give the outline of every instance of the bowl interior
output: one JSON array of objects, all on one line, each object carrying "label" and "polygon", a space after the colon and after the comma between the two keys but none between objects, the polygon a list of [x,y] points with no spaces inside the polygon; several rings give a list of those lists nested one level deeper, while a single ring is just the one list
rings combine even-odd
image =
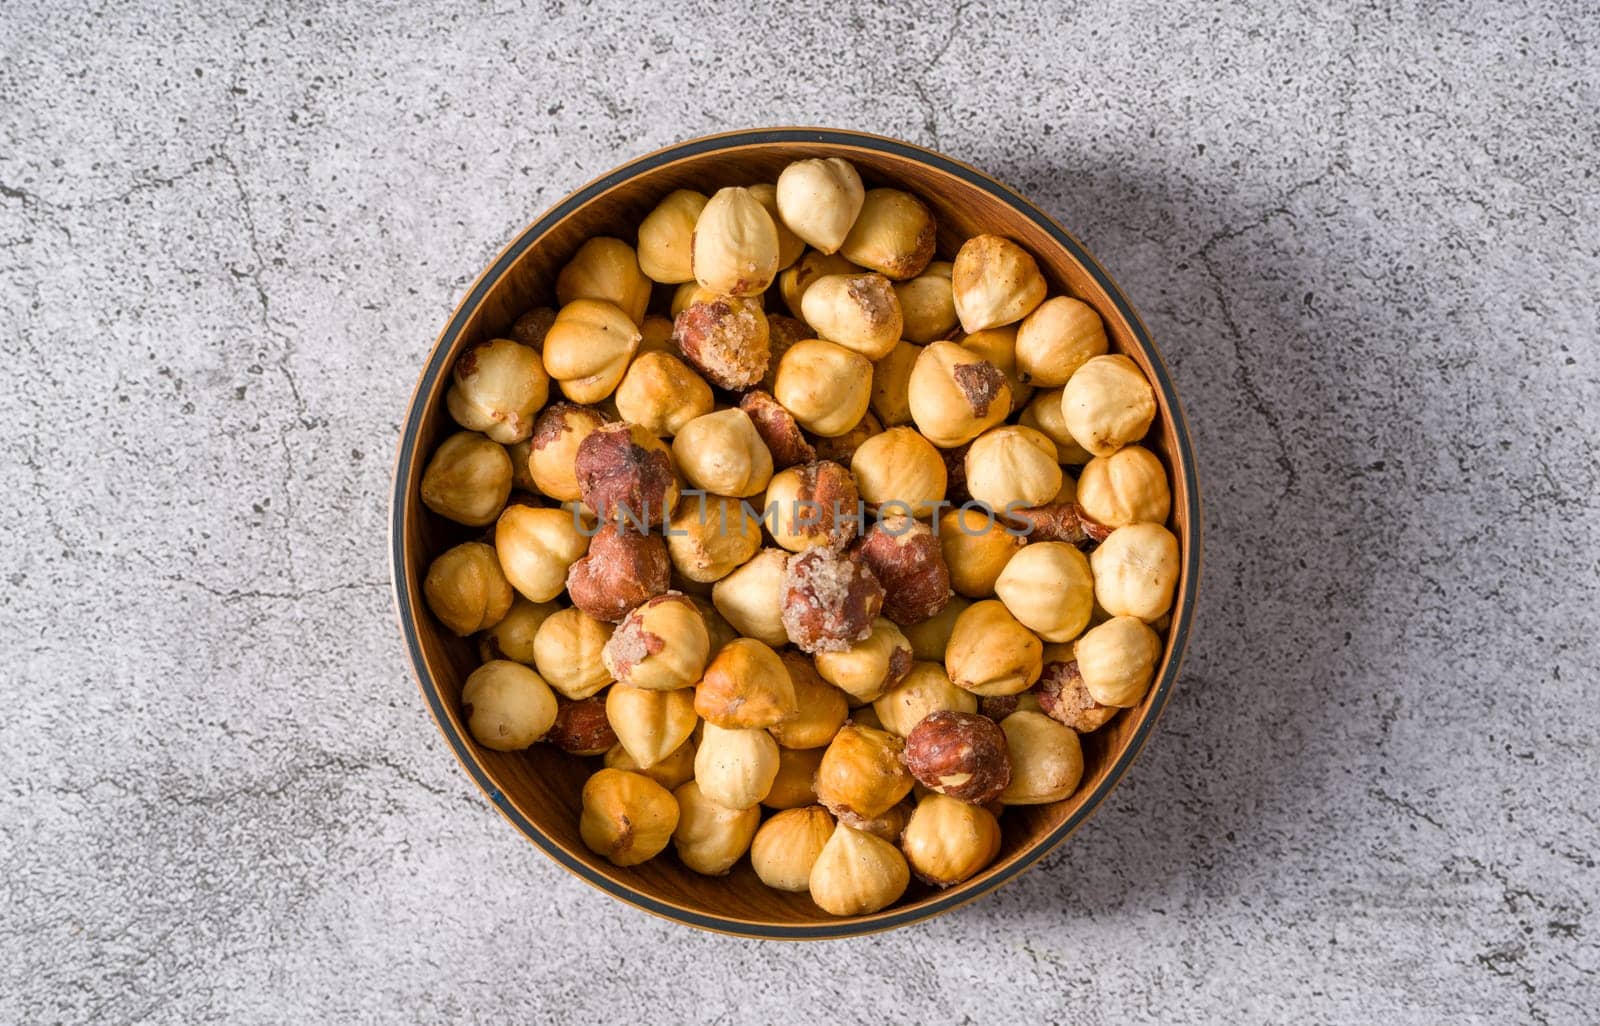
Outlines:
[{"label": "bowl interior", "polygon": [[[1128,305],[1102,271],[1051,221],[1004,188],[957,162],[900,143],[847,133],[794,130],[698,140],[637,160],[574,194],[519,237],[472,289],[439,341],[413,399],[397,469],[394,547],[399,611],[426,698],[462,761],[505,814],[546,851],[592,883],[651,911],[704,927],[765,936],[810,937],[866,932],[915,920],[971,899],[1019,872],[1065,837],[1108,790],[1136,752],[1171,688],[1193,604],[1197,558],[1193,469],[1180,413],[1164,370]],[[645,865],[620,870],[584,848],[577,831],[581,786],[600,760],[579,760],[542,744],[514,755],[483,749],[473,741],[460,716],[460,688],[477,661],[474,643],[453,635],[433,619],[422,600],[421,581],[433,556],[454,544],[484,534],[431,515],[416,496],[427,457],[453,426],[442,401],[454,355],[472,343],[502,334],[529,306],[552,305],[554,276],[585,239],[602,234],[635,241],[634,227],[667,192],[684,187],[709,193],[722,186],[774,181],[787,162],[812,156],[842,156],[856,164],[868,186],[893,184],[920,195],[939,219],[939,258],[950,259],[963,240],[982,231],[1010,236],[1035,255],[1052,288],[1081,298],[1101,312],[1114,348],[1133,358],[1156,386],[1160,411],[1146,443],[1167,464],[1173,492],[1171,527],[1182,545],[1184,566],[1162,663],[1145,701],[1084,740],[1085,776],[1074,797],[1048,807],[1009,807],[1002,818],[1003,850],[989,870],[947,892],[916,883],[898,905],[871,916],[840,920],[820,912],[805,895],[779,893],[762,886],[744,859],[728,878],[706,878],[686,870],[669,850]],[[783,306],[774,293],[768,307]]]}]

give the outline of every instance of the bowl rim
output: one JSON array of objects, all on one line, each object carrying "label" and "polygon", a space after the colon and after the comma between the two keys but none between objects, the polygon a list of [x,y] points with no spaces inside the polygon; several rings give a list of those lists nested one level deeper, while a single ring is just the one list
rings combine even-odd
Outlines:
[{"label": "bowl rim", "polygon": [[[1020,193],[974,167],[933,150],[890,137],[840,128],[777,127],[733,131],[692,138],[637,157],[573,190],[518,233],[474,281],[437,338],[410,397],[395,459],[389,534],[390,566],[396,613],[418,687],[437,726],[460,763],[498,811],[542,851],[574,875],[611,896],[661,918],[708,931],[761,939],[808,940],[861,936],[897,928],[946,913],[981,898],[1035,866],[1086,822],[1123,778],[1158,723],[1180,673],[1197,602],[1203,528],[1194,449],[1180,402],[1165,364],[1144,323],[1118,285],[1075,236]],[[767,924],[715,914],[662,900],[618,883],[573,858],[512,804],[473,756],[465,737],[453,728],[424,655],[415,622],[406,613],[415,601],[404,571],[404,534],[410,471],[417,457],[416,445],[424,415],[421,401],[446,369],[447,358],[471,315],[514,263],[555,225],[589,200],[641,172],[680,158],[767,143],[822,143],[870,149],[930,165],[987,192],[1032,221],[1075,259],[1101,286],[1147,356],[1173,428],[1185,490],[1190,539],[1183,560],[1184,599],[1170,626],[1171,657],[1154,690],[1151,706],[1126,748],[1075,814],[980,884],[956,887],[918,905],[816,924]]]}]

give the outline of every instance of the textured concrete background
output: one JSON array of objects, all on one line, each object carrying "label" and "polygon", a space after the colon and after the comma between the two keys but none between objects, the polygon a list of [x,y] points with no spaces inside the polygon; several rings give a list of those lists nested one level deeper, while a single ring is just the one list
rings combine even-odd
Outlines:
[{"label": "textured concrete background", "polygon": [[[0,1022],[842,1021],[1122,1021],[1591,1023],[1600,1004],[1599,507],[1600,16],[1577,3],[1328,11],[1320,4],[1220,10],[1168,0],[1025,6],[784,7],[753,24],[728,10],[636,8],[313,4],[264,16],[232,3],[73,6],[11,1],[0,7],[0,344],[3,348],[0,647]],[[860,941],[796,947],[707,936],[646,917],[571,879],[506,826],[456,766],[422,708],[393,624],[384,550],[389,476],[400,416],[429,344],[472,277],[515,232],[568,190],[630,157],[693,134],[779,122],[875,129],[941,148],[1018,186],[1082,235],[1140,306],[1171,365],[1201,449],[1208,547],[1202,615],[1179,692],[1142,761],[1097,817],[1045,865],[997,895],[927,925]]]}]

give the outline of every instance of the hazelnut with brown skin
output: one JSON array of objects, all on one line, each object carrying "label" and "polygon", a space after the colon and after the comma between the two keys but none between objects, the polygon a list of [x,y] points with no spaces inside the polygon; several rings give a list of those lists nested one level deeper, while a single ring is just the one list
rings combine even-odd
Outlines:
[{"label": "hazelnut with brown skin", "polygon": [[[1034,688],[1027,691],[1011,695],[982,697],[979,701],[979,713],[998,723],[1013,713],[1021,710],[1036,711],[1044,711],[1039,696],[1039,687],[1037,683]],[[1049,665],[1047,661],[1045,673],[1049,673]]]},{"label": "hazelnut with brown skin", "polygon": [[815,546],[842,549],[855,537],[859,527],[859,498],[854,479],[848,470],[836,463],[819,461],[787,469],[773,477],[763,498],[763,511],[776,506],[776,514],[766,522],[777,543],[793,553]]},{"label": "hazelnut with brown skin", "polygon": [[671,568],[665,541],[657,536],[638,534],[615,523],[606,523],[590,541],[588,553],[572,565],[568,572],[567,589],[574,605],[597,620],[618,623],[636,606],[668,590]]},{"label": "hazelnut with brown skin", "polygon": [[854,549],[885,588],[883,616],[902,626],[922,623],[937,615],[951,599],[950,574],[938,540],[928,525],[901,514],[892,514],[876,521]]},{"label": "hazelnut with brown skin", "polygon": [[603,520],[612,520],[644,529],[665,524],[677,503],[679,488],[668,448],[645,428],[625,423],[602,425],[584,438],[576,453],[575,472],[585,505]]},{"label": "hazelnut with brown skin", "polygon": [[452,384],[446,395],[446,405],[453,419],[464,428],[483,433],[495,442],[511,444],[527,437],[533,428],[533,415],[548,398],[549,378],[539,352],[509,339],[494,339],[469,346],[457,359],[452,371]]},{"label": "hazelnut with brown skin", "polygon": [[420,491],[423,502],[434,512],[456,522],[470,526],[483,526],[496,519],[510,493],[513,476],[512,460],[505,447],[478,433],[463,431],[450,436],[435,450],[424,471]]},{"label": "hazelnut with brown skin", "polygon": [[936,240],[936,224],[931,210],[916,196],[897,189],[879,188],[866,191],[859,213],[838,251],[847,259],[896,280],[913,278],[922,273],[934,255]]},{"label": "hazelnut with brown skin", "polygon": [[826,751],[817,772],[815,784],[819,801],[836,815],[853,813],[868,820],[886,813],[910,792],[914,781],[903,760],[905,741],[884,731],[848,724],[836,734]]},{"label": "hazelnut with brown skin", "polygon": [[512,325],[508,334],[512,340],[537,351],[542,349],[545,336],[556,317],[556,309],[549,307],[536,307],[521,315]]},{"label": "hazelnut with brown skin", "polygon": [[560,502],[581,500],[582,492],[576,477],[575,462],[578,449],[585,438],[596,429],[607,422],[607,416],[599,409],[559,400],[538,414],[530,440],[527,465],[530,478],[539,492]]},{"label": "hazelnut with brown skin", "polygon": [[722,388],[736,391],[751,388],[763,380],[771,357],[769,327],[765,316],[757,301],[732,296],[719,296],[690,303],[674,320],[674,339],[684,358],[714,384]]},{"label": "hazelnut with brown skin", "polygon": [[710,639],[698,609],[689,597],[677,592],[668,592],[650,599],[629,613],[608,640],[601,655],[604,667],[618,682],[637,689],[670,690],[689,687],[702,675],[710,655]]},{"label": "hazelnut with brown skin", "polygon": [[1011,781],[1011,766],[1004,733],[991,719],[975,713],[956,711],[936,711],[923,718],[908,734],[905,752],[908,769],[922,785],[938,793],[975,805],[983,805],[998,799]]},{"label": "hazelnut with brown skin", "polygon": [[883,431],[883,425],[872,412],[868,412],[847,432],[838,436],[819,438],[815,440],[816,459],[848,465],[853,458],[854,454],[865,441]]},{"label": "hazelnut with brown skin", "polygon": [[1076,660],[1069,659],[1065,661],[1047,661],[1040,679],[1033,689],[1042,711],[1047,715],[1081,734],[1093,732],[1106,724],[1118,711],[1117,707],[1100,704],[1090,694],[1079,671]]},{"label": "hazelnut with brown skin", "polygon": [[770,647],[753,639],[741,638],[723,647],[710,662],[695,689],[695,710],[705,721],[727,729],[770,728],[797,714],[799,709],[796,693],[786,664]]},{"label": "hazelnut with brown skin", "polygon": [[639,425],[659,437],[672,437],[695,418],[711,413],[715,406],[714,397],[710,387],[696,372],[674,354],[665,352],[646,352],[637,356],[624,375],[614,397],[618,412],[624,420]]},{"label": "hazelnut with brown skin", "polygon": [[884,598],[883,588],[861,559],[820,547],[806,550],[790,559],[785,573],[783,621],[791,642],[805,652],[843,651],[870,635]]},{"label": "hazelnut with brown skin", "polygon": [[1053,501],[1043,506],[1014,510],[1003,518],[1006,523],[1025,533],[1027,540],[1034,542],[1047,541],[1081,545],[1088,541],[1102,542],[1111,534],[1111,529],[1088,518],[1078,503],[1067,501]]},{"label": "hazelnut with brown skin", "polygon": [[791,414],[767,391],[753,390],[744,395],[738,406],[750,419],[758,434],[769,450],[774,468],[780,470],[816,460],[816,453]]},{"label": "hazelnut with brown skin", "polygon": [[909,403],[911,415],[919,431],[938,447],[949,448],[964,444],[1005,419],[1011,411],[1012,391],[1003,372],[979,354],[952,342],[935,342],[923,348],[912,369],[909,385]]},{"label": "hazelnut with brown skin", "polygon": [[597,695],[577,701],[558,699],[554,721],[543,739],[570,754],[585,756],[603,755],[617,743],[617,737],[607,718],[604,697]]}]

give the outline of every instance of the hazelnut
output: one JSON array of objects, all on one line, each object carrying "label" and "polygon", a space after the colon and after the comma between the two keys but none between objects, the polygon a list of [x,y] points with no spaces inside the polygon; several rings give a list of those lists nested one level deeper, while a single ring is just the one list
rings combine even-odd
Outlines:
[{"label": "hazelnut", "polygon": [[567,699],[578,700],[592,696],[613,679],[602,659],[602,653],[613,632],[613,626],[597,620],[577,609],[563,609],[544,620],[534,638],[534,663],[548,684]]},{"label": "hazelnut", "polygon": [[628,612],[647,600],[668,591],[671,567],[664,540],[659,537],[634,533],[613,523],[602,526],[590,542],[587,554],[572,565],[568,572],[567,589],[574,606],[596,619],[614,623],[621,622]]},{"label": "hazelnut", "polygon": [[696,222],[691,245],[693,274],[701,286],[727,295],[755,295],[771,285],[779,269],[779,239],[773,220],[759,200],[747,188],[729,187],[718,190],[706,204]]},{"label": "hazelnut", "polygon": [[494,549],[505,577],[518,592],[533,602],[546,602],[558,596],[564,589],[569,568],[587,551],[588,539],[580,531],[572,513],[562,508],[537,508],[519,504],[508,505],[497,520],[494,535]]},{"label": "hazelnut", "polygon": [[697,606],[686,596],[677,592],[668,592],[650,599],[630,612],[612,634],[601,655],[604,666],[613,678],[628,686],[649,690],[670,690],[692,686],[705,669],[710,653],[709,636]]},{"label": "hazelnut", "polygon": [[972,604],[969,600],[958,595],[952,595],[943,609],[927,620],[903,626],[903,633],[912,647],[914,659],[920,660],[943,661],[950,635],[960,614]]},{"label": "hazelnut", "polygon": [[513,489],[531,493],[538,491],[529,469],[529,460],[532,449],[531,437],[504,447],[510,460],[511,472],[511,482]]},{"label": "hazelnut", "polygon": [[605,753],[604,765],[609,768],[638,772],[671,791],[693,779],[695,747],[692,740],[688,740],[663,759],[646,768],[640,766],[620,743],[615,745]]},{"label": "hazelnut", "polygon": [[[902,737],[909,737],[921,721],[934,712],[946,711],[975,714],[978,708],[977,697],[952,683],[941,664],[936,662],[914,663],[904,679],[890,688],[874,701],[872,705],[884,730]],[[916,766],[912,765],[913,774],[917,773]],[[926,786],[934,786],[923,780]]]},{"label": "hazelnut", "polygon": [[603,755],[617,744],[617,738],[609,723],[603,697],[596,695],[579,701],[559,700],[553,723],[544,739],[567,753],[582,756],[594,756]]},{"label": "hazelnut", "polygon": [[855,537],[860,527],[860,501],[852,474],[837,463],[820,461],[786,469],[773,477],[763,498],[763,513],[774,540],[793,553],[812,547],[843,548]]},{"label": "hazelnut", "polygon": [[866,191],[857,218],[838,251],[852,262],[879,272],[891,279],[902,280],[916,277],[925,269],[933,256],[936,242],[936,225],[931,211],[920,199],[904,191],[888,188],[879,188]]},{"label": "hazelnut", "polygon": [[666,530],[669,555],[677,572],[692,583],[707,584],[719,580],[750,559],[761,547],[761,520],[752,513],[740,499],[714,495],[695,494],[683,496]]},{"label": "hazelnut", "polygon": [[424,595],[429,608],[443,624],[458,635],[465,636],[493,626],[505,616],[512,603],[513,593],[493,548],[481,543],[469,542],[450,548],[432,561],[424,581]]},{"label": "hazelnut", "polygon": [[667,352],[649,352],[640,354],[627,369],[615,393],[616,408],[625,421],[638,425],[656,436],[669,437],[676,434],[693,419],[710,413],[715,407],[713,394],[707,382],[677,356]]},{"label": "hazelnut", "polygon": [[725,729],[707,722],[695,759],[696,780],[707,798],[729,809],[749,809],[760,803],[769,793],[778,770],[779,752],[777,744],[764,729]]},{"label": "hazelnut", "polygon": [[853,457],[854,452],[869,438],[882,432],[883,426],[871,412],[866,412],[858,423],[843,435],[814,439],[817,459],[843,464],[848,464]]},{"label": "hazelnut", "polygon": [[1062,400],[1063,418],[1071,435],[1085,450],[1096,456],[1108,456],[1124,445],[1141,440],[1149,429],[1156,412],[1153,390],[1136,364],[1126,356],[1116,354],[1095,357],[1087,361],[1076,371],[1063,389]]},{"label": "hazelnut", "polygon": [[1108,341],[1103,322],[1098,313],[1084,301],[1066,296],[1058,296],[1046,300],[1024,318],[1016,332],[1016,351],[1017,369],[1023,380],[1047,387],[1064,386],[1077,369],[1090,359],[1108,352]]},{"label": "hazelnut", "polygon": [[665,523],[678,500],[679,487],[668,448],[646,429],[638,425],[620,422],[601,425],[583,439],[577,450],[574,467],[584,504],[601,519],[629,525],[640,531]]},{"label": "hazelnut", "polygon": [[842,346],[821,339],[808,339],[795,344],[782,356],[774,383],[774,396],[806,430],[822,436],[837,436],[849,432],[867,412],[871,393],[871,364],[865,357]]},{"label": "hazelnut", "polygon": [[639,267],[645,275],[653,281],[670,284],[692,281],[694,277],[691,260],[693,235],[696,223],[708,200],[701,192],[680,189],[668,194],[640,223],[637,230]]},{"label": "hazelnut", "polygon": [[575,300],[584,299],[606,302],[620,309],[636,324],[642,323],[649,302],[652,288],[651,281],[641,270],[635,251],[627,243],[615,238],[599,237],[587,240],[558,274],[555,287],[557,301],[563,307]]},{"label": "hazelnut", "polygon": [[1000,850],[1001,834],[998,820],[987,809],[938,794],[929,794],[919,802],[908,823],[901,840],[901,847],[912,871],[922,881],[943,888],[959,883],[971,877],[991,863]]},{"label": "hazelnut", "polygon": [[596,403],[610,395],[621,380],[642,338],[639,329],[626,312],[614,305],[599,300],[578,299],[562,307],[547,334],[543,351],[544,369],[557,381],[568,398],[579,403]]},{"label": "hazelnut", "polygon": [[695,689],[695,710],[705,721],[727,729],[746,729],[771,727],[798,713],[798,701],[788,669],[773,649],[755,639],[741,638],[730,643],[715,654]]},{"label": "hazelnut", "polygon": [[[864,269],[841,256],[834,254],[824,254],[814,250],[804,253],[798,261],[779,275],[778,289],[789,311],[796,317],[800,317],[804,293],[820,278],[827,275],[861,273]],[[808,330],[806,337],[811,337]]]},{"label": "hazelnut", "polygon": [[996,595],[1015,618],[1046,641],[1067,642],[1077,637],[1088,624],[1094,603],[1095,583],[1088,558],[1073,545],[1063,542],[1037,542],[1025,546],[1006,565],[995,585]]},{"label": "hazelnut", "polygon": [[446,395],[446,405],[451,416],[462,428],[483,433],[495,442],[511,444],[527,437],[532,430],[534,413],[546,402],[550,380],[538,351],[508,339],[494,339],[470,346],[461,353],[453,366],[452,383]]},{"label": "hazelnut", "polygon": [[767,369],[762,378],[761,388],[770,393],[776,379],[777,368],[783,354],[797,342],[815,337],[815,334],[808,325],[796,318],[782,315],[769,313],[767,317],[769,329],[769,345],[770,355]]},{"label": "hazelnut", "polygon": [[849,715],[848,702],[842,691],[822,679],[811,660],[797,652],[785,652],[780,657],[789,674],[796,700],[797,711],[768,729],[775,739],[783,748],[819,749],[829,744]]},{"label": "hazelnut", "polygon": [[702,415],[684,425],[673,442],[672,452],[680,472],[692,487],[716,494],[739,497],[755,495],[766,488],[773,474],[773,459],[750,417],[743,410],[735,408]]},{"label": "hazelnut", "polygon": [[1061,489],[1063,478],[1054,443],[1040,431],[1016,425],[1005,425],[991,429],[973,441],[965,459],[967,488],[974,499],[998,511],[1032,507],[1049,502]]},{"label": "hazelnut", "polygon": [[1117,528],[1140,522],[1163,524],[1170,513],[1171,497],[1167,475],[1159,458],[1141,445],[1128,445],[1107,456],[1096,456],[1085,464],[1077,482],[1076,498],[1084,513],[1102,525]]},{"label": "hazelnut", "polygon": [[1014,412],[1022,408],[1032,396],[1033,388],[1022,381],[1017,372],[1015,349],[1016,328],[1012,327],[1001,327],[974,332],[961,338],[958,344],[996,366],[1005,377],[1011,392],[1010,411]]},{"label": "hazelnut", "polygon": [[1005,735],[993,721],[971,710],[938,709],[929,713],[911,729],[906,741],[906,760],[908,768],[918,782],[932,791],[973,805],[984,805],[997,800],[1011,781],[1012,771]]},{"label": "hazelnut", "polygon": [[909,405],[913,420],[919,431],[937,446],[948,448],[964,444],[1005,419],[1011,409],[1011,389],[1002,371],[976,353],[952,342],[934,342],[924,348],[913,366],[909,386]]},{"label": "hazelnut", "polygon": [[550,689],[537,673],[522,664],[507,660],[492,660],[481,665],[467,677],[462,690],[463,715],[474,738],[483,746],[499,751],[517,751],[528,747],[546,735],[557,716],[556,700]]},{"label": "hazelnut", "polygon": [[[710,641],[708,652],[714,653],[726,644],[740,636],[741,632],[735,629],[720,613],[710,599],[704,596],[688,593],[687,595],[700,613],[705,625]],[[684,582],[693,586],[700,587],[694,582]]]},{"label": "hazelnut", "polygon": [[913,343],[924,344],[950,337],[957,327],[958,321],[954,305],[951,278],[953,264],[935,260],[916,278],[896,283],[894,287],[900,301],[904,326],[903,337]]},{"label": "hazelnut", "polygon": [[674,317],[674,339],[683,356],[715,385],[730,390],[746,390],[762,381],[770,360],[770,336],[767,320],[757,301],[733,296],[715,296],[693,301]]},{"label": "hazelnut", "polygon": [[970,598],[983,598],[993,594],[995,585],[1006,564],[1027,542],[1026,537],[1008,532],[994,517],[982,509],[967,506],[942,514],[939,523],[939,539],[954,590]]},{"label": "hazelnut", "polygon": [[816,775],[815,786],[819,801],[837,816],[843,810],[868,819],[882,815],[910,792],[914,780],[903,759],[904,740],[885,731],[847,723],[838,732],[826,750]]},{"label": "hazelnut", "polygon": [[1132,616],[1117,616],[1093,627],[1075,642],[1073,652],[1085,687],[1093,699],[1100,704],[1117,707],[1130,707],[1138,704],[1148,690],[1161,649],[1161,638],[1144,622]]},{"label": "hazelnut", "polygon": [[538,629],[546,619],[561,608],[553,602],[533,603],[520,596],[515,596],[509,609],[499,621],[479,634],[478,649],[480,660],[509,659],[528,665],[534,663],[533,642]]},{"label": "hazelnut", "polygon": [[512,485],[513,465],[505,447],[476,432],[461,431],[450,436],[435,450],[424,471],[420,488],[421,500],[434,512],[456,522],[470,526],[483,526],[493,521],[504,506]]},{"label": "hazelnut", "polygon": [[754,389],[742,397],[739,407],[748,416],[769,452],[772,464],[777,471],[816,459],[815,452],[791,414],[768,392]]},{"label": "hazelnut", "polygon": [[602,769],[592,775],[583,788],[580,834],[586,846],[618,866],[631,866],[647,861],[665,848],[678,824],[679,808],[673,794],[654,781],[638,773],[614,769]]},{"label": "hazelnut", "polygon": [[944,501],[947,481],[945,465],[939,452],[932,443],[910,427],[893,427],[863,442],[852,457],[851,468],[861,499],[882,512],[899,512],[920,518],[930,518]]},{"label": "hazelnut", "polygon": [[880,274],[830,275],[817,279],[802,298],[802,318],[822,337],[873,360],[886,356],[900,339],[903,323],[898,299],[889,281]]},{"label": "hazelnut", "polygon": [[797,554],[789,560],[784,579],[783,622],[791,642],[808,653],[847,651],[854,643],[866,640],[871,633],[885,596],[882,587],[860,558],[819,547]]},{"label": "hazelnut", "polygon": [[696,782],[691,781],[679,787],[674,793],[680,812],[678,824],[672,838],[679,860],[694,872],[710,876],[726,875],[749,848],[760,824],[761,814],[757,807],[740,810],[726,808],[706,797]]},{"label": "hazelnut", "polygon": [[970,449],[970,442],[958,446],[939,450],[946,466],[947,481],[946,496],[952,506],[965,505],[972,500],[966,481],[965,456]]},{"label": "hazelnut", "polygon": [[678,352],[673,336],[673,319],[659,314],[651,314],[646,316],[641,324],[641,341],[635,353],[635,359],[648,353],[664,353],[676,356]]},{"label": "hazelnut", "polygon": [[512,325],[508,334],[513,341],[536,350],[542,350],[546,333],[556,317],[556,309],[549,307],[538,307],[529,310],[519,317]]},{"label": "hazelnut", "polygon": [[869,404],[870,409],[885,426],[909,424],[912,420],[909,402],[910,375],[922,348],[900,340],[886,355],[874,361],[872,373],[872,388]]},{"label": "hazelnut", "polygon": [[782,621],[783,578],[789,555],[780,548],[767,548],[714,584],[712,590],[712,603],[739,634],[778,648],[788,643],[788,637]]},{"label": "hazelnut", "polygon": [[1028,805],[1047,804],[1067,798],[1076,790],[1083,773],[1083,759],[1080,741],[1076,732],[1040,712],[1019,711],[1006,718],[1001,724],[1011,765],[1011,779],[1000,798],[1005,805]]},{"label": "hazelnut", "polygon": [[1017,621],[999,600],[986,600],[975,604],[962,613],[954,626],[946,653],[946,666],[951,679],[955,684],[979,695],[1004,695],[1024,691],[1038,679],[1042,670],[1042,644],[1039,638]]},{"label": "hazelnut", "polygon": [[1055,444],[1058,463],[1070,465],[1082,465],[1090,459],[1091,455],[1077,443],[1068,430],[1062,413],[1061,400],[1063,389],[1059,388],[1036,393],[1017,420],[1019,424],[1039,431],[1048,437]]},{"label": "hazelnut", "polygon": [[845,691],[855,702],[870,702],[903,680],[911,668],[913,660],[910,643],[896,625],[885,619],[874,620],[864,638],[840,650],[819,651],[814,658],[817,671],[824,679]]},{"label": "hazelnut", "polygon": [[1103,726],[1119,711],[1116,707],[1101,704],[1089,693],[1075,659],[1052,660],[1047,650],[1044,670],[1032,693],[1036,694],[1040,711],[1081,734],[1093,732]]},{"label": "hazelnut", "polygon": [[1037,308],[1046,296],[1046,283],[1034,258],[1010,239],[983,233],[967,240],[959,250],[953,263],[952,282],[954,305],[964,331],[969,332],[1015,323]]},{"label": "hazelnut", "polygon": [[823,254],[834,254],[846,238],[863,205],[865,189],[855,168],[843,158],[820,158],[797,161],[787,166],[778,178],[776,189],[777,210],[782,222],[797,236]]},{"label": "hazelnut", "polygon": [[863,817],[847,809],[840,808],[837,818],[837,824],[875,836],[892,844],[898,844],[911,814],[913,807],[908,800],[902,800],[880,815],[873,817]]},{"label": "hazelnut", "polygon": [[777,198],[777,187],[767,182],[748,186],[749,191],[761,204],[771,218],[778,237],[778,261],[777,265],[780,270],[788,267],[797,261],[806,248],[806,242],[792,231],[780,216]]},{"label": "hazelnut", "polygon": [[576,501],[582,497],[575,470],[576,455],[581,442],[596,429],[607,422],[607,418],[599,409],[561,401],[552,404],[541,412],[536,420],[530,440],[527,460],[528,472],[535,488],[541,493],[560,502]]},{"label": "hazelnut", "polygon": [[779,747],[779,768],[771,789],[761,803],[768,807],[779,810],[793,809],[816,804],[813,780],[825,751],[823,747],[800,749]]},{"label": "hazelnut", "polygon": [[1176,537],[1163,526],[1153,523],[1137,523],[1115,529],[1088,558],[1093,572],[1095,599],[1110,616],[1135,616],[1147,622],[1154,622],[1170,610],[1178,577],[1179,550]]},{"label": "hazelnut", "polygon": [[868,703],[855,708],[851,709],[849,722],[861,727],[881,730],[885,729],[879,720],[875,709]]},{"label": "hazelnut", "polygon": [[[887,619],[902,627],[922,623],[936,616],[951,599],[950,575],[939,542],[928,525],[903,514],[891,513],[881,516],[854,549],[885,588],[885,596],[882,613]],[[941,642],[934,658],[942,659],[944,646]]]},{"label": "hazelnut", "polygon": [[[720,300],[738,300],[742,303],[753,304],[756,309],[765,311],[765,294],[750,296],[736,297],[705,288],[693,281],[680,284],[673,292],[669,305],[670,317],[674,320],[692,305],[714,303]],[[738,308],[738,304],[730,302],[730,306]]]},{"label": "hazelnut", "polygon": [[647,769],[675,754],[690,738],[698,722],[693,707],[693,693],[687,689],[654,691],[625,686],[612,686],[605,695],[607,718],[621,745],[635,765]]},{"label": "hazelnut", "polygon": [[811,870],[835,829],[833,818],[822,808],[813,805],[788,809],[773,816],[757,830],[750,848],[751,866],[763,883],[776,890],[800,894],[808,890]]},{"label": "hazelnut", "polygon": [[843,825],[836,827],[814,863],[809,880],[809,890],[813,902],[828,913],[839,916],[858,915],[875,912],[893,903],[903,894],[909,883],[909,869],[903,855],[894,845],[870,834]]},{"label": "hazelnut", "polygon": [[[981,714],[998,723],[1018,710],[1044,711],[1039,696],[1039,685],[1036,684],[1034,688],[1017,694],[1010,695],[982,697],[979,702],[979,710]],[[1049,671],[1050,664],[1047,656],[1044,674],[1041,678],[1041,683]]]}]

